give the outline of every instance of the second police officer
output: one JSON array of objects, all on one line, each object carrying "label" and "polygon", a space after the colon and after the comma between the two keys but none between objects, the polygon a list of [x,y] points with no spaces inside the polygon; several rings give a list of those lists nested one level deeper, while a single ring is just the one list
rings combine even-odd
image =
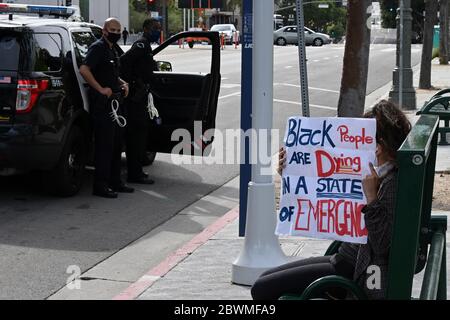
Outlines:
[{"label": "second police officer", "polygon": [[157,42],[160,38],[161,26],[159,21],[155,19],[146,19],[143,24],[143,36],[133,43],[132,47],[126,53],[121,56],[121,75],[124,80],[130,83],[130,93],[125,102],[127,111],[126,150],[127,154],[128,182],[140,184],[152,184],[154,183],[143,170],[143,160],[146,155],[146,149],[147,145],[150,121],[150,117],[148,111],[149,95],[149,91],[153,73],[156,69],[156,64],[153,58],[151,43]]}]

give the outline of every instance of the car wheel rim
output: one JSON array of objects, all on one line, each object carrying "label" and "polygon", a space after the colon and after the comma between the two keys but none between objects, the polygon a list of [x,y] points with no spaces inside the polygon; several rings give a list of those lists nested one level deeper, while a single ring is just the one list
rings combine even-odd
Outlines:
[{"label": "car wheel rim", "polygon": [[78,178],[81,172],[81,169],[82,165],[80,161],[81,146],[78,143],[73,145],[71,152],[69,153],[68,160],[68,170],[71,181],[71,184],[75,186],[78,184]]}]

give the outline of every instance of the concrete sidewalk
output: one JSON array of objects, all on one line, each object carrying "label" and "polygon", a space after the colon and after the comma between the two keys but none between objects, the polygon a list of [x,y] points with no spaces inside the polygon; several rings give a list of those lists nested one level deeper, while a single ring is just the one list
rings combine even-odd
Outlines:
[{"label": "concrete sidewalk", "polygon": [[[236,285],[231,283],[231,267],[243,248],[244,239],[238,237],[238,221],[237,209],[233,209],[156,267],[151,270],[138,281],[118,295],[115,299],[168,300],[251,300],[250,287]],[[279,243],[286,255],[295,258],[302,258],[323,255],[331,241],[300,238],[282,238]],[[450,66],[440,66],[434,61],[432,71],[433,86],[440,88],[450,87]],[[436,172],[450,172],[450,146],[439,146]],[[437,90],[417,90],[417,104],[419,109]],[[420,287],[423,272],[416,276],[414,281],[413,296],[418,298],[420,291]],[[408,117],[414,122],[417,118],[415,112],[408,112]],[[447,253],[450,248],[450,227],[447,236]],[[417,88],[419,74],[416,72],[414,80]],[[435,213],[450,215],[450,212],[437,212]],[[447,265],[450,265],[449,255],[447,255]],[[447,290],[450,295],[450,281]]]}]

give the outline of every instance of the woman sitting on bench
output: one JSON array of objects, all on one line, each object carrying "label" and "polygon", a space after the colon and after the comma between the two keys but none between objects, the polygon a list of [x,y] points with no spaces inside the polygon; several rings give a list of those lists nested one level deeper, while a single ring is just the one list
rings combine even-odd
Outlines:
[{"label": "woman sitting on bench", "polygon": [[[332,275],[342,276],[356,282],[366,293],[370,299],[384,299],[387,281],[387,270],[392,231],[393,219],[395,207],[397,176],[396,153],[411,130],[411,124],[401,110],[393,103],[383,100],[376,105],[363,116],[367,118],[375,118],[377,122],[377,133],[376,138],[377,144],[376,155],[377,161],[376,168],[371,164],[371,174],[363,179],[363,190],[369,203],[362,210],[368,232],[368,242],[364,245],[344,243],[340,246],[338,252],[331,256],[315,257],[289,263],[269,270],[263,273],[253,286],[251,292],[253,299],[258,300],[273,300],[287,294],[300,294],[313,282],[322,277]],[[367,270],[369,266],[377,266],[381,272],[381,289],[368,289],[367,281],[371,274]],[[278,172],[281,174],[286,165],[286,152],[283,147],[280,151]],[[339,290],[328,290],[327,297],[345,299],[347,293]]]}]

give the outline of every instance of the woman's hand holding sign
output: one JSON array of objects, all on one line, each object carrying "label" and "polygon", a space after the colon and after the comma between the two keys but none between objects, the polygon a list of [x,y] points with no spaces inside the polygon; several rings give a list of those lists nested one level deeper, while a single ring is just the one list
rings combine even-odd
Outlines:
[{"label": "woman's hand holding sign", "polygon": [[376,200],[377,198],[378,191],[380,186],[380,178],[377,173],[372,163],[368,164],[370,165],[371,174],[365,177],[362,182],[363,190],[365,195],[367,199],[367,203],[369,204]]},{"label": "woman's hand holding sign", "polygon": [[277,171],[280,176],[282,176],[282,173],[286,166],[287,158],[286,151],[284,147],[281,147],[279,151],[279,159]]}]

